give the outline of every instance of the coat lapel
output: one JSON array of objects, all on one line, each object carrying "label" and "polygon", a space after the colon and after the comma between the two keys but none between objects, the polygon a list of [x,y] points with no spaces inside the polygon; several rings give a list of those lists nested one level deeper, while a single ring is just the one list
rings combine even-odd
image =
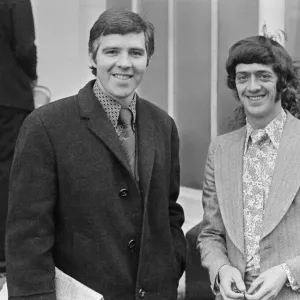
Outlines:
[{"label": "coat lapel", "polygon": [[267,200],[265,212],[262,238],[269,234],[277,225],[279,223],[286,213],[294,199],[297,192],[298,192],[300,185],[300,121],[298,120],[288,113],[287,120],[283,132],[276,160],[275,168],[272,183],[270,189],[269,196]]},{"label": "coat lapel", "polygon": [[79,91],[78,96],[79,111],[82,119],[86,120],[87,127],[105,144],[120,162],[132,175],[129,164],[128,160],[127,160],[116,132],[103,108],[96,97],[93,92],[93,85],[95,81],[90,81],[84,88]]},{"label": "coat lapel", "polygon": [[242,253],[244,253],[244,236],[243,213],[242,173],[243,163],[243,153],[245,138],[245,129],[244,127],[234,133],[234,135],[229,136],[229,140],[226,140],[222,148],[223,143],[221,143],[219,150],[216,152],[219,157],[215,158],[217,163],[216,168],[216,182],[220,208],[224,224],[228,235],[232,241],[240,251]]},{"label": "coat lapel", "polygon": [[138,170],[140,182],[140,187],[143,192],[144,198],[147,199],[148,197],[150,181],[152,174],[155,152],[155,147],[154,130],[153,126],[154,122],[144,100],[137,97],[137,126],[138,158]]}]

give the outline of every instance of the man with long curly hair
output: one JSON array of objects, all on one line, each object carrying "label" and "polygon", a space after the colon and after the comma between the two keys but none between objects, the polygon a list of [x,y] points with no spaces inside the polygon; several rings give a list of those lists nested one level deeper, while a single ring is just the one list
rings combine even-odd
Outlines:
[{"label": "man with long curly hair", "polygon": [[203,265],[208,268],[213,291],[218,295],[217,299],[267,299],[288,300],[299,299],[300,281],[300,217],[300,123],[298,119],[300,112],[298,100],[299,82],[298,71],[288,53],[280,44],[270,37],[264,36],[254,36],[239,41],[230,48],[226,66],[228,75],[227,80],[228,87],[233,90],[242,105],[237,118],[243,127],[230,133],[218,137],[212,141],[208,154],[203,191],[203,203],[204,211],[203,228],[198,239]]}]

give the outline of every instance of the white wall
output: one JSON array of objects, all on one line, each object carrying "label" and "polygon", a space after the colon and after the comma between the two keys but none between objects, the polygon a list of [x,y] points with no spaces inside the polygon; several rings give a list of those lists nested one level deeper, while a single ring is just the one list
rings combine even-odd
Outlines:
[{"label": "white wall", "polygon": [[89,69],[88,52],[88,46],[89,30],[98,17],[106,8],[106,0],[31,0],[33,8],[35,22],[36,36],[36,42],[38,54],[38,84],[45,85],[49,87],[52,93],[52,100],[54,100],[74,94],[89,80],[94,78]]}]

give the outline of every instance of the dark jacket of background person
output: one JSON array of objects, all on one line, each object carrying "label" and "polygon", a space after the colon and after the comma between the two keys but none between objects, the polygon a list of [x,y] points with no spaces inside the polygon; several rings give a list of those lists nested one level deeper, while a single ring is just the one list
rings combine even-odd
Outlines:
[{"label": "dark jacket of background person", "polygon": [[5,271],[5,258],[4,249],[5,227],[7,212],[8,192],[9,174],[14,152],[15,144],[22,122],[33,109],[34,105],[32,90],[32,84],[37,80],[36,67],[37,60],[36,55],[36,47],[34,43],[35,38],[34,25],[31,4],[29,0],[1,0],[0,3],[0,273]]},{"label": "dark jacket of background person", "polygon": [[2,0],[0,3],[0,106],[13,107],[31,111],[34,107],[31,83],[37,79],[36,68],[37,61],[36,54],[36,47],[34,43],[35,35],[31,4],[29,0]]},{"label": "dark jacket of background person", "polygon": [[[55,299],[54,272],[54,265],[92,289],[102,294],[105,300],[118,299],[126,300],[139,299],[176,299],[178,282],[183,272],[185,263],[185,241],[181,226],[184,220],[183,209],[176,203],[179,192],[179,143],[177,130],[173,120],[167,113],[149,102],[137,97],[137,130],[138,164],[140,180],[139,187],[134,179],[127,160],[115,131],[103,108],[92,91],[94,80],[79,91],[78,95],[59,100],[37,109],[26,119],[21,129],[17,145],[11,176],[11,193],[9,203],[7,241],[7,266],[8,286],[12,299]],[[30,165],[30,174],[23,166]],[[21,204],[26,202],[26,208]]]}]

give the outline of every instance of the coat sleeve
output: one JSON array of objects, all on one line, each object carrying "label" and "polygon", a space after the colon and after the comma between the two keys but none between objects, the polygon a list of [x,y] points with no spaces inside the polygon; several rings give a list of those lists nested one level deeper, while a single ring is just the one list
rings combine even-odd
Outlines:
[{"label": "coat sleeve", "polygon": [[219,206],[215,182],[214,169],[214,156],[216,147],[216,141],[214,140],[210,144],[206,163],[202,199],[204,212],[202,224],[202,229],[198,237],[197,246],[200,250],[201,256],[201,261],[203,266],[208,269],[213,292],[217,292],[214,288],[216,277],[221,266],[226,264],[230,265],[230,263],[227,254],[225,235],[225,228],[222,219]]},{"label": "coat sleeve", "polygon": [[[286,262],[295,280],[297,285],[300,286],[300,255],[297,256],[290,259]],[[298,289],[297,292],[300,292]]]},{"label": "coat sleeve", "polygon": [[172,138],[171,142],[172,156],[170,178],[169,208],[169,213],[171,230],[173,238],[175,253],[177,264],[177,269],[179,273],[179,279],[183,273],[185,269],[186,257],[186,244],[183,232],[181,228],[184,222],[184,213],[182,207],[176,202],[179,196],[180,180],[179,150],[179,141],[178,132],[174,121],[172,119]]},{"label": "coat sleeve", "polygon": [[55,269],[51,253],[54,242],[54,209],[57,191],[55,161],[54,152],[49,137],[37,111],[34,111],[24,122],[19,134],[11,171],[7,226],[6,243],[7,276],[9,299],[46,300],[55,300]]},{"label": "coat sleeve", "polygon": [[37,55],[35,41],[35,32],[33,15],[32,8],[30,0],[24,0],[20,1],[12,0],[12,11],[13,37],[13,41],[15,56],[17,61],[19,65],[27,75],[31,81],[37,80]]}]

